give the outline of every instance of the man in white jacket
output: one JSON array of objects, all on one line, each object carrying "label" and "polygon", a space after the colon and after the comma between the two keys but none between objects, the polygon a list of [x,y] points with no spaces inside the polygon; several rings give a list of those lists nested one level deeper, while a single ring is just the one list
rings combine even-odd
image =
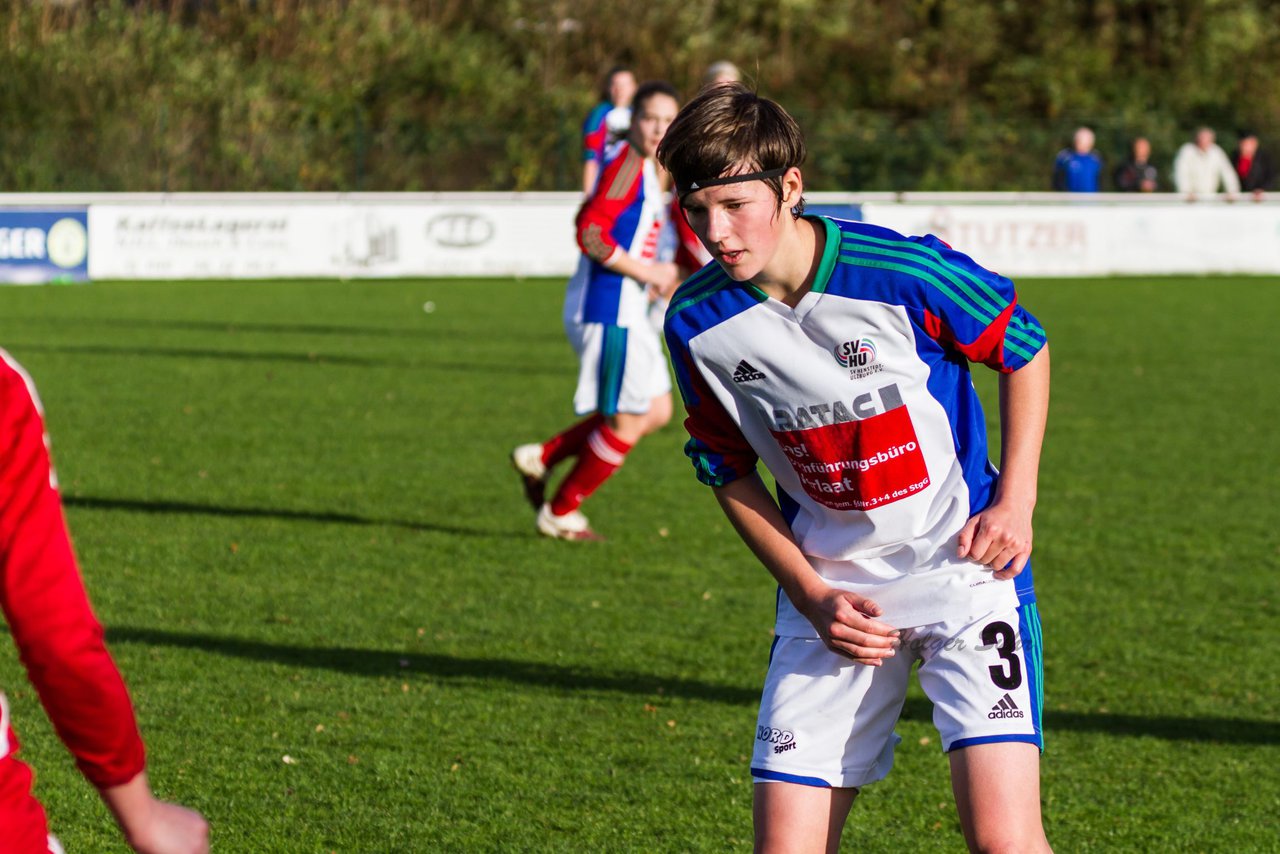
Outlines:
[{"label": "man in white jacket", "polygon": [[1215,134],[1211,128],[1201,127],[1196,132],[1194,141],[1183,144],[1176,155],[1174,163],[1174,179],[1177,192],[1186,195],[1190,201],[1200,196],[1211,196],[1219,192],[1220,183],[1227,196],[1234,196],[1240,192],[1239,180],[1229,159],[1221,147],[1215,144]]}]

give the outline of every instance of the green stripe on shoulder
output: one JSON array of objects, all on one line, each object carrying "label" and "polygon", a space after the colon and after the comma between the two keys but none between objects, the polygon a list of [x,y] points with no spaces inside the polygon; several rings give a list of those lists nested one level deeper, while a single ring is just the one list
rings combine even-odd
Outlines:
[{"label": "green stripe on shoulder", "polygon": [[[979,277],[961,268],[948,264],[939,252],[931,247],[916,242],[901,240],[890,240],[866,235],[845,233],[844,246],[855,246],[861,251],[898,255],[929,266],[942,273],[949,279],[980,308],[990,313],[992,319],[999,315],[1009,303]],[[974,287],[983,293],[975,292]]]},{"label": "green stripe on shoulder", "polygon": [[841,254],[839,263],[847,265],[890,270],[915,277],[936,288],[967,313],[986,326],[995,318],[981,313],[966,300],[961,299],[949,285],[930,272],[919,268],[886,260],[875,260]]},{"label": "green stripe on shoulder", "polygon": [[1035,350],[1030,352],[1015,344],[1007,336],[1004,341],[1004,348],[1022,357],[1025,361],[1030,362],[1034,357],[1039,348],[1037,344]]},{"label": "green stripe on shoulder", "polygon": [[670,318],[689,307],[698,303],[729,285],[733,282],[717,264],[704,269],[684,283],[676,292],[666,313],[666,317]]}]

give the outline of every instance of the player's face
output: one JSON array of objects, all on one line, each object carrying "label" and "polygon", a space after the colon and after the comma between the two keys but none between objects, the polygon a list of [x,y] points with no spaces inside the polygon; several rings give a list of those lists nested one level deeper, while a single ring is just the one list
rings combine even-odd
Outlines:
[{"label": "player's face", "polygon": [[659,93],[650,96],[637,109],[633,116],[629,136],[632,146],[644,156],[650,158],[654,157],[658,147],[677,114],[679,106],[675,99],[667,95]]},{"label": "player's face", "polygon": [[756,280],[762,273],[769,278],[789,234],[794,234],[794,223],[789,209],[799,201],[802,187],[799,170],[793,168],[783,178],[783,201],[780,209],[778,198],[768,184],[760,180],[715,186],[686,195],[681,202],[692,229],[727,274],[736,281]]},{"label": "player's face", "polygon": [[614,74],[609,83],[610,101],[616,106],[629,106],[637,88],[637,83],[633,74],[628,71],[621,71]]}]

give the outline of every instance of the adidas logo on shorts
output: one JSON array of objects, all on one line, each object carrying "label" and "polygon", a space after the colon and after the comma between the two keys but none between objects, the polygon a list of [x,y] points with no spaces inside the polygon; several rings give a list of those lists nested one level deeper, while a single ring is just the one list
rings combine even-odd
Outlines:
[{"label": "adidas logo on shorts", "polygon": [[765,379],[765,375],[745,360],[740,361],[733,374],[733,382],[740,383]]},{"label": "adidas logo on shorts", "polygon": [[988,715],[988,719],[1015,718],[1024,718],[1024,713],[1018,709],[1011,696],[1007,692],[992,708]]}]

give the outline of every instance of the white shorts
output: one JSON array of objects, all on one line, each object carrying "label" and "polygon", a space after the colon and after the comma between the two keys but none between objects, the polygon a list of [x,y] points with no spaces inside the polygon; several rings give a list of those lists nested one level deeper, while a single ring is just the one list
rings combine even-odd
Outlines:
[{"label": "white shorts", "polygon": [[857,787],[884,778],[892,767],[894,748],[899,739],[893,730],[903,707],[911,668],[918,660],[921,686],[934,705],[933,719],[945,751],[990,742],[1024,742],[1043,747],[1041,728],[1042,675],[1040,622],[1034,602],[1014,609],[992,612],[975,619],[945,621],[903,630],[899,652],[879,667],[861,666],[829,651],[821,640],[798,637],[776,637],[760,707],[751,771],[756,782],[782,781],[822,787]]},{"label": "white shorts", "polygon": [[578,383],[574,398],[574,410],[579,416],[595,411],[607,416],[619,413],[640,414],[648,412],[653,399],[672,390],[669,370],[658,334],[647,323],[631,327],[622,327],[599,323],[579,323],[567,322],[566,332],[580,360]]}]

